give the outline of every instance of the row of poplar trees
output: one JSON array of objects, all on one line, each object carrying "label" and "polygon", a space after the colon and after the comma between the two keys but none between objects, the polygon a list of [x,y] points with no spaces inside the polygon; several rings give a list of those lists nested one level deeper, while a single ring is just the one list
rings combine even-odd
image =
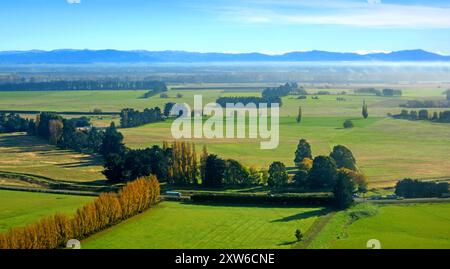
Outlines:
[{"label": "row of poplar trees", "polygon": [[0,234],[0,249],[52,249],[64,247],[70,239],[75,239],[80,240],[115,224],[134,215],[138,214],[149,208],[159,201],[160,187],[156,176],[147,177],[143,177],[127,184],[123,188],[119,193],[104,193],[90,203],[77,210],[76,214],[72,217],[65,215],[58,214],[53,216],[44,218],[37,222],[23,227],[10,229],[7,233]]}]

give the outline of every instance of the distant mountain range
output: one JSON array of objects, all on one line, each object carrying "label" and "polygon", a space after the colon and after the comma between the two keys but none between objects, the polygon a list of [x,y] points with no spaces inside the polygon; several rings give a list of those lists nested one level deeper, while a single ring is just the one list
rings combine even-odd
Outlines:
[{"label": "distant mountain range", "polygon": [[322,51],[292,52],[279,55],[270,55],[259,53],[205,53],[178,51],[146,51],[142,50],[136,51],[104,50],[75,50],[66,49],[62,50],[42,51],[39,50],[21,51],[6,51],[0,52],[0,64],[77,64],[100,63],[167,63],[171,62],[186,63],[229,62],[328,62],[363,61],[406,62],[404,61],[419,62],[433,62],[442,61],[446,62],[450,61],[450,56],[446,56],[421,50],[406,50],[387,53],[373,53],[365,54],[332,52]]}]

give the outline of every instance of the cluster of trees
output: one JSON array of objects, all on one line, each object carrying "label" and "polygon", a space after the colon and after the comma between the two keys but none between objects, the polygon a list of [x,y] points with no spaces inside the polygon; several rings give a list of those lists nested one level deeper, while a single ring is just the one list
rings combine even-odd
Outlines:
[{"label": "cluster of trees", "polygon": [[169,183],[173,183],[182,185],[193,184],[198,184],[198,177],[200,173],[199,170],[196,151],[194,143],[191,143],[176,141],[173,142],[171,147],[169,147],[167,142],[163,142],[163,150],[164,150],[170,153],[169,157],[168,168],[168,179]]},{"label": "cluster of trees", "polygon": [[450,100],[448,99],[446,100],[410,100],[405,103],[407,104],[401,104],[400,107],[411,108],[450,108]]},{"label": "cluster of trees", "polygon": [[130,108],[122,109],[120,115],[120,126],[123,128],[127,128],[134,127],[150,123],[164,120],[164,118],[160,108],[156,107],[154,108],[146,109],[142,112]]},{"label": "cluster of trees", "polygon": [[304,89],[298,86],[297,83],[287,83],[278,87],[267,88],[262,91],[262,97],[221,97],[216,100],[216,103],[220,104],[221,106],[225,107],[227,103],[233,103],[231,104],[241,103],[245,105],[249,103],[254,103],[258,106],[259,103],[268,103],[266,104],[274,103],[278,103],[280,107],[282,104],[281,96],[282,97],[286,96],[291,93],[305,95],[308,93]]},{"label": "cluster of trees", "polygon": [[402,95],[402,91],[397,89],[392,89],[388,88],[381,90],[379,90],[375,88],[362,88],[354,90],[355,95],[356,94],[366,94],[380,96],[400,96]]},{"label": "cluster of trees", "polygon": [[59,214],[41,219],[40,221],[20,228],[13,228],[9,232],[0,234],[0,249],[54,249],[60,247],[64,247],[68,241],[73,238],[80,240],[111,226],[123,220],[147,210],[159,201],[160,187],[156,176],[151,176],[147,178],[140,178],[132,183],[128,183],[119,193],[103,193],[92,202],[77,210],[76,214],[72,217]]},{"label": "cluster of trees", "polygon": [[108,179],[114,182],[122,182],[131,181],[139,177],[153,174],[157,175],[159,179],[167,181],[168,183],[180,185],[201,184],[207,186],[216,187],[224,185],[248,185],[259,184],[267,181],[268,176],[266,171],[257,169],[254,167],[247,168],[238,161],[231,159],[224,160],[213,154],[209,154],[204,146],[199,159],[196,150],[195,144],[181,141],[175,141],[170,146],[168,142],[163,142],[162,148],[156,145],[150,148],[136,150],[125,148],[118,152],[112,153],[105,155],[104,174]]},{"label": "cluster of trees", "polygon": [[[262,91],[262,97],[268,100],[274,100],[288,95],[292,92],[298,93],[300,91],[298,86],[297,83],[291,82],[290,84],[289,82],[282,85],[278,86],[280,87],[267,88]],[[305,90],[302,94],[307,94]]]},{"label": "cluster of trees", "polygon": [[126,90],[147,89],[151,89],[159,92],[168,90],[164,82],[156,81],[148,81],[144,80],[140,81],[136,81],[113,79],[98,79],[96,80],[61,80],[41,82],[26,82],[4,83],[0,83],[0,91],[46,91],[59,90],[57,91],[66,90]]},{"label": "cluster of trees", "polygon": [[450,123],[450,111],[446,111],[436,112],[431,113],[427,110],[425,109],[421,109],[423,110],[416,111],[412,110],[410,111],[406,110],[402,110],[400,114],[394,115],[392,115],[392,117],[397,119],[418,120],[428,120],[436,122],[449,123]]},{"label": "cluster of trees", "polygon": [[24,132],[28,132],[29,128],[34,128],[34,121],[23,118],[18,114],[12,113],[7,114],[3,113],[0,113],[0,133]]},{"label": "cluster of trees", "polygon": [[[343,199],[348,201],[347,198],[352,196],[353,192],[357,190],[361,192],[365,192],[367,188],[367,180],[364,174],[358,170],[355,159],[351,151],[344,146],[340,145],[335,146],[329,156],[317,156],[313,158],[310,144],[305,139],[301,139],[297,147],[294,161],[299,170],[294,177],[294,183],[299,187],[316,190],[320,189],[325,190],[334,189],[336,195],[336,189],[343,191],[347,193],[339,193],[338,199]],[[285,182],[284,175],[279,182]]]},{"label": "cluster of trees", "polygon": [[382,92],[383,96],[400,96],[402,95],[402,91],[397,89],[393,89],[387,88],[388,89],[383,89]]},{"label": "cluster of trees", "polygon": [[47,140],[52,144],[64,149],[69,149],[80,152],[87,153],[108,153],[108,145],[110,137],[105,135],[109,132],[111,128],[115,130],[114,124],[112,122],[112,127],[106,129],[106,131],[100,130],[91,126],[89,119],[85,117],[66,119],[54,113],[43,112],[37,116],[35,121],[29,125],[28,133],[33,134]]},{"label": "cluster of trees", "polygon": [[441,197],[444,195],[449,193],[449,184],[446,182],[442,182],[438,183],[434,182],[425,182],[411,179],[407,178],[397,182],[395,192],[396,195],[407,198],[420,198]]},{"label": "cluster of trees", "polygon": [[163,83],[156,85],[151,89],[145,93],[143,94],[142,98],[149,98],[153,96],[162,92],[168,91],[167,90],[167,88],[165,84]]},{"label": "cluster of trees", "polygon": [[246,185],[263,184],[267,181],[268,175],[265,170],[258,170],[254,167],[247,168],[236,160],[230,159],[224,160],[213,154],[208,154],[204,152],[202,156],[201,171],[202,169],[202,184],[206,186],[215,187],[226,185]]},{"label": "cluster of trees", "polygon": [[229,103],[234,104],[241,103],[245,105],[249,104],[250,103],[254,103],[258,108],[260,103],[264,103],[268,104],[269,107],[271,103],[278,103],[280,107],[282,103],[282,102],[280,97],[274,97],[268,98],[264,97],[248,96],[237,96],[233,97],[220,97],[216,100],[216,104],[217,103],[223,107],[226,107],[226,104]]},{"label": "cluster of trees", "polygon": [[[155,145],[150,148],[142,149],[131,149],[123,147],[118,152],[112,152],[106,155],[103,174],[110,180],[114,182],[123,182],[132,181],[139,177],[154,174],[160,179],[170,183],[183,185],[188,184],[197,184],[200,175],[197,159],[197,155],[195,151],[195,145],[192,143],[180,142],[176,141],[170,147],[167,142],[163,142],[163,148]],[[122,144],[121,140],[117,144]]]}]

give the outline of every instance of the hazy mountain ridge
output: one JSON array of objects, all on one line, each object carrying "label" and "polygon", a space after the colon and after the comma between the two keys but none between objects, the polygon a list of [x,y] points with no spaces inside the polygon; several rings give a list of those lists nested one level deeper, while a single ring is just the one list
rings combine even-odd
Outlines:
[{"label": "hazy mountain ridge", "polygon": [[43,51],[39,50],[21,51],[6,51],[0,52],[0,64],[77,64],[100,63],[156,63],[183,62],[187,63],[206,62],[256,62],[260,61],[271,62],[287,62],[348,61],[378,61],[395,62],[416,61],[420,62],[433,61],[450,61],[450,56],[446,56],[422,50],[409,50],[397,51],[389,53],[374,53],[364,54],[321,51],[291,52],[279,55],[270,55],[259,53],[206,53],[179,51],[148,51],[142,50],[128,51],[114,50],[110,49],[104,50],[84,50],[62,49],[61,50]]}]

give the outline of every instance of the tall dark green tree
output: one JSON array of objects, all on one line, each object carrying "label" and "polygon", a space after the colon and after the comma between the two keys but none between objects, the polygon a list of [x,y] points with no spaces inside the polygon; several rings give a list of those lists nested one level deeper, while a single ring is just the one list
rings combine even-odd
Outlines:
[{"label": "tall dark green tree", "polygon": [[353,196],[353,192],[355,188],[355,186],[349,174],[345,172],[340,171],[337,175],[337,179],[336,184],[333,191],[334,195],[334,203],[336,208],[340,209],[344,209],[348,208],[352,205],[354,201]]},{"label": "tall dark green tree", "polygon": [[337,168],[347,168],[356,171],[357,169],[356,165],[356,161],[351,151],[346,147],[341,145],[338,145],[334,146],[333,150],[330,154],[330,157],[333,158],[336,164]]},{"label": "tall dark green tree", "polygon": [[226,165],[224,173],[224,183],[233,185],[234,184],[247,184],[249,181],[249,176],[250,176],[249,172],[242,164],[237,161],[232,159],[228,159],[227,161],[226,159]]},{"label": "tall dark green tree", "polygon": [[363,115],[364,119],[367,119],[369,115],[368,112],[368,108],[366,103],[364,99],[363,101],[362,110],[362,117]]},{"label": "tall dark green tree", "polygon": [[337,172],[337,168],[334,160],[327,156],[317,156],[313,161],[313,166],[309,174],[308,178],[309,186],[314,189],[329,189],[334,187],[336,182]]},{"label": "tall dark green tree", "polygon": [[105,156],[104,169],[102,173],[104,174],[107,179],[113,182],[121,182],[128,176],[125,173],[124,163],[124,159],[121,155],[113,153],[112,153]]},{"label": "tall dark green tree", "polygon": [[274,162],[270,165],[269,170],[268,185],[271,187],[278,187],[286,185],[288,182],[288,176],[285,165],[283,163],[279,162]]},{"label": "tall dark green tree", "polygon": [[117,130],[115,126],[114,122],[111,122],[110,127],[107,128],[104,135],[101,147],[100,153],[106,156],[109,154],[113,153],[120,154],[124,152],[125,148],[124,144],[123,143],[123,135],[119,132]]},{"label": "tall dark green tree", "polygon": [[302,119],[302,110],[301,106],[299,106],[297,118],[296,119],[297,123],[300,123]]},{"label": "tall dark green tree", "polygon": [[304,139],[300,139],[296,150],[295,155],[294,163],[298,166],[302,162],[304,158],[307,158],[312,159],[312,153],[310,144]]},{"label": "tall dark green tree", "polygon": [[202,183],[206,186],[210,186],[214,187],[221,186],[223,183],[224,173],[226,165],[224,160],[213,154],[209,154],[205,161],[205,177]]}]

